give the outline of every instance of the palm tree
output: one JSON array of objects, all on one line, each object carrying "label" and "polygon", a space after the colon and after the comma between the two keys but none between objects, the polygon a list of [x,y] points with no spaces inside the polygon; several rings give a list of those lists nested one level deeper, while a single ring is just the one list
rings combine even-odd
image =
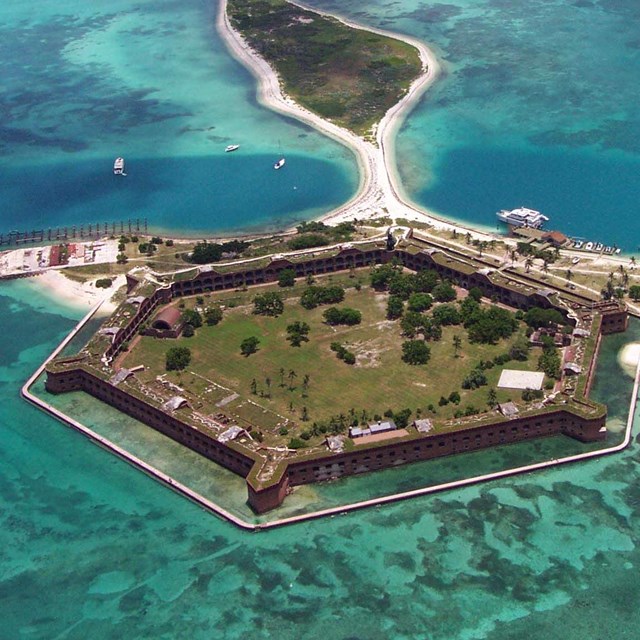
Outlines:
[{"label": "palm tree", "polygon": [[280,379],[280,386],[283,387],[285,386],[284,381],[285,369],[281,367],[279,371]]},{"label": "palm tree", "polygon": [[459,335],[454,335],[453,337],[453,341],[454,353],[456,358],[459,357],[459,353],[458,353],[462,345],[462,341]]},{"label": "palm tree", "polygon": [[525,267],[526,273],[529,273],[533,264],[533,260],[531,257],[527,257],[524,264],[525,264]]},{"label": "palm tree", "polygon": [[565,273],[566,280],[571,281],[573,276],[571,269],[567,269],[566,274]]},{"label": "palm tree", "polygon": [[288,375],[289,385],[289,390],[293,390],[293,381],[297,376],[296,372],[294,370],[290,370]]},{"label": "palm tree", "polygon": [[630,261],[631,266],[635,269],[636,263],[636,258],[633,256],[631,256]]}]

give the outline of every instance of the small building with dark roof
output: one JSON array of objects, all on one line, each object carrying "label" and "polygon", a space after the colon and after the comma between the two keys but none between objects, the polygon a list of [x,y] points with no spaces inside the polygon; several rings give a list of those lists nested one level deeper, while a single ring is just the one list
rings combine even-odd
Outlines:
[{"label": "small building with dark roof", "polygon": [[161,338],[176,338],[179,336],[183,326],[182,315],[178,308],[171,306],[167,306],[158,313],[153,320],[150,327],[145,330],[145,335],[148,335]]},{"label": "small building with dark roof", "polygon": [[554,247],[559,247],[563,246],[568,243],[569,239],[566,235],[558,231],[551,231],[543,233],[542,240],[551,243]]}]

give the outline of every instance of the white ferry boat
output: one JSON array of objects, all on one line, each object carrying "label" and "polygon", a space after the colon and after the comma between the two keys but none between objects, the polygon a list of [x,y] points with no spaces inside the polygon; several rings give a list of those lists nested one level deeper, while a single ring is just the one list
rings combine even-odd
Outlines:
[{"label": "white ferry boat", "polygon": [[538,211],[523,207],[511,210],[501,210],[496,215],[499,220],[513,227],[527,227],[537,229],[541,227],[549,218]]},{"label": "white ferry boat", "polygon": [[237,150],[238,148],[239,150],[240,145],[236,144],[231,144],[233,145],[229,145],[225,148],[225,152],[232,152]]},{"label": "white ferry boat", "polygon": [[276,170],[277,170],[284,166],[285,164],[285,158],[283,157],[275,163],[273,168]]},{"label": "white ferry boat", "polygon": [[124,159],[125,158],[119,157],[115,159],[113,169],[114,174],[119,175],[127,175],[125,174],[124,173],[124,168],[125,164]]}]

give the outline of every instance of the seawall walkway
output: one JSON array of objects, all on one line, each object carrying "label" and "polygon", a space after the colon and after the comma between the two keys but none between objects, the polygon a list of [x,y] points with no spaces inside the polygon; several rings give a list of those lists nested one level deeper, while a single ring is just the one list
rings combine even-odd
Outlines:
[{"label": "seawall walkway", "polygon": [[102,304],[102,300],[87,313],[26,382],[21,389],[21,395],[26,399],[60,421],[89,437],[92,441],[114,453],[140,470],[196,503],[208,511],[217,515],[239,527],[248,530],[264,530],[323,517],[339,515],[368,507],[381,505],[512,476],[616,453],[627,447],[631,440],[640,380],[640,360],[637,365],[624,438],[619,444],[603,449],[513,468],[460,480],[440,484],[299,515],[261,523],[253,523],[245,521],[114,443],[64,413],[32,393],[30,389],[43,372],[47,364],[62,351],[97,312]]}]

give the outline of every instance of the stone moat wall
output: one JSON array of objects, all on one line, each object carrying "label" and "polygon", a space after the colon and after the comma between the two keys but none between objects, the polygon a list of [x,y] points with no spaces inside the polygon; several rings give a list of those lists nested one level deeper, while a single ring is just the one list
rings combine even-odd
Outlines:
[{"label": "stone moat wall", "polygon": [[[280,477],[274,477],[271,484],[263,487],[256,479],[261,459],[257,461],[180,420],[179,415],[166,412],[92,374],[84,368],[70,363],[66,369],[47,371],[46,389],[52,393],[82,390],[107,403],[247,479],[249,504],[259,513],[275,508],[282,503],[290,487],[394,466],[546,436],[564,434],[584,442],[600,440],[605,437],[606,414],[594,419],[583,418],[567,410],[548,411],[536,416],[506,420],[499,415],[493,424],[479,424],[447,433],[427,434],[409,441],[391,442],[365,449],[356,445],[354,451],[322,455],[304,460],[292,461],[283,467]],[[283,269],[294,268],[297,278],[390,262],[394,257],[410,270],[435,269],[442,276],[465,288],[479,287],[484,295],[515,308],[526,309],[536,305],[547,309],[553,305],[547,296],[497,285],[482,271],[466,273],[435,259],[432,252],[387,251],[383,248],[364,249],[349,247],[332,256],[311,256],[303,262],[293,262],[284,258],[273,261],[266,267],[254,268],[248,263],[234,272],[220,273],[213,268],[201,271],[193,279],[176,282],[158,289],[140,303],[136,312],[126,325],[119,329],[105,355],[112,359],[127,341],[133,338],[159,305],[169,303],[176,297],[273,282]],[[600,305],[602,317],[601,334],[625,331],[628,320],[627,310]],[[599,307],[585,297],[584,304]]]},{"label": "stone moat wall", "polygon": [[[501,418],[491,424],[484,424],[446,433],[428,434],[406,441],[392,442],[369,448],[356,448],[349,452],[321,455],[312,459],[289,462],[272,485],[262,487],[252,479],[247,480],[249,503],[258,514],[275,508],[284,500],[289,487],[372,471],[417,461],[421,461],[546,436],[563,434],[584,442],[591,442],[604,439],[606,414],[594,419],[586,419],[565,410],[560,409],[535,416],[508,420]],[[170,414],[80,368],[47,373],[46,389],[53,394],[80,390],[88,393],[243,477],[247,478],[255,464],[261,463],[189,425],[180,419],[179,414]]]}]

